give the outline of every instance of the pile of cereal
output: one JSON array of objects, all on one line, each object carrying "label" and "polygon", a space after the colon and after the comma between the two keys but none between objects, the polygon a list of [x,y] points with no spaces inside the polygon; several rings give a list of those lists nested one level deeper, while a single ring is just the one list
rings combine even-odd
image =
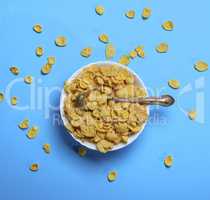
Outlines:
[{"label": "pile of cereal", "polygon": [[[125,68],[110,64],[105,66],[95,64],[83,69],[73,80],[66,82],[64,88],[67,95],[64,101],[64,108],[65,116],[68,121],[67,129],[76,137],[83,141],[87,141],[95,144],[99,152],[105,153],[113,148],[113,146],[122,143],[127,143],[129,136],[137,133],[141,130],[142,126],[147,119],[147,107],[136,103],[129,103],[115,102],[109,97],[121,98],[142,97],[146,96],[146,91],[139,83],[135,76]],[[78,98],[81,94],[85,96],[85,101],[84,105],[80,106],[77,105]]]}]

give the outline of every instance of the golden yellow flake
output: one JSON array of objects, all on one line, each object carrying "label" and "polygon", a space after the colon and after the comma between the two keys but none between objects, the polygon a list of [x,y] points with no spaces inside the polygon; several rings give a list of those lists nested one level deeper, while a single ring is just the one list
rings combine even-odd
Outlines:
[{"label": "golden yellow flake", "polygon": [[40,57],[44,54],[44,49],[41,47],[37,47],[35,51],[36,55]]},{"label": "golden yellow flake", "polygon": [[126,65],[128,65],[130,63],[130,59],[129,56],[125,55],[121,56],[118,62],[121,64]]},{"label": "golden yellow flake", "polygon": [[67,45],[67,38],[64,36],[58,36],[55,40],[55,42],[56,46],[61,47],[63,47]]},{"label": "golden yellow flake", "polygon": [[25,119],[17,126],[21,129],[27,129],[29,126],[29,120],[27,119]]},{"label": "golden yellow flake", "polygon": [[189,119],[194,120],[195,120],[195,119],[197,115],[196,111],[192,110],[194,111],[189,111],[188,114]]},{"label": "golden yellow flake", "polygon": [[49,56],[47,59],[47,63],[51,65],[54,65],[56,61],[56,58],[53,56]]},{"label": "golden yellow flake", "polygon": [[168,84],[171,88],[176,89],[180,88],[180,82],[177,80],[170,80],[169,79]]},{"label": "golden yellow flake", "polygon": [[132,19],[135,17],[135,11],[134,10],[130,10],[126,12],[125,15],[127,18]]},{"label": "golden yellow flake", "polygon": [[11,66],[13,67],[10,67],[10,72],[14,74],[14,75],[18,75],[19,73],[19,68],[15,66]]},{"label": "golden yellow flake", "polygon": [[36,24],[33,26],[33,30],[37,33],[41,33],[42,31],[42,25],[40,24]]},{"label": "golden yellow flake", "polygon": [[133,59],[137,57],[137,52],[134,50],[132,50],[129,54],[130,58]]},{"label": "golden yellow flake", "polygon": [[112,45],[114,44],[107,44],[106,46],[105,53],[106,59],[110,59],[114,57],[116,53],[116,50],[114,46]]},{"label": "golden yellow flake", "polygon": [[109,182],[112,182],[116,180],[117,176],[117,172],[115,171],[110,171],[108,174],[107,178]]},{"label": "golden yellow flake", "polygon": [[39,130],[37,126],[32,126],[34,127],[30,128],[27,134],[27,137],[30,139],[34,139],[37,135]]},{"label": "golden yellow flake", "polygon": [[32,163],[29,168],[30,170],[34,172],[39,170],[39,165],[36,163]]},{"label": "golden yellow flake", "polygon": [[92,48],[88,47],[83,49],[82,49],[81,53],[80,51],[81,56],[86,57],[90,57],[92,53]]},{"label": "golden yellow flake", "polygon": [[51,65],[47,63],[47,64],[44,65],[41,69],[41,73],[45,75],[51,72],[52,66],[53,65]]},{"label": "golden yellow flake", "polygon": [[16,96],[13,96],[11,99],[11,105],[16,105],[18,100]]},{"label": "golden yellow flake", "polygon": [[78,154],[82,157],[86,155],[87,153],[87,149],[83,147],[80,147],[78,150]]},{"label": "golden yellow flake", "polygon": [[95,10],[98,15],[103,15],[105,11],[105,8],[103,6],[99,5],[97,6],[96,6]]},{"label": "golden yellow flake", "polygon": [[128,136],[122,136],[122,141],[123,143],[127,143],[128,141]]},{"label": "golden yellow flake", "polygon": [[156,46],[156,51],[159,53],[166,53],[168,50],[168,44],[166,43],[160,43],[160,44]]},{"label": "golden yellow flake", "polygon": [[196,62],[194,66],[194,67],[197,71],[202,72],[208,70],[208,64],[205,62],[200,60]]},{"label": "golden yellow flake", "polygon": [[43,148],[44,152],[49,154],[50,152],[51,154],[51,145],[47,143],[43,145]]},{"label": "golden yellow flake", "polygon": [[0,93],[0,101],[1,103],[4,99],[4,95],[1,91]]},{"label": "golden yellow flake", "polygon": [[144,46],[143,48],[143,46],[139,46],[134,50],[136,51],[138,56],[142,58],[146,57],[145,56]]},{"label": "golden yellow flake", "polygon": [[173,157],[170,155],[168,155],[164,160],[164,165],[169,168],[170,167],[172,166],[173,162]]},{"label": "golden yellow flake", "polygon": [[33,80],[33,77],[29,75],[24,77],[24,82],[28,84],[31,84]]},{"label": "golden yellow flake", "polygon": [[104,43],[108,43],[109,41],[109,36],[106,34],[100,34],[99,37],[98,37],[100,41]]},{"label": "golden yellow flake", "polygon": [[151,16],[152,10],[149,8],[144,8],[142,12],[142,17],[143,19],[147,19]]},{"label": "golden yellow flake", "polygon": [[172,31],[174,29],[174,25],[172,21],[166,21],[162,24],[162,28],[167,31]]}]

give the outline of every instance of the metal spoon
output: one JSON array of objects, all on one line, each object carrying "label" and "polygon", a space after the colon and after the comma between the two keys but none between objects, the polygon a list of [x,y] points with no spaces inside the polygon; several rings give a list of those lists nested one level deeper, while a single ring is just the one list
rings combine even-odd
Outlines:
[{"label": "metal spoon", "polygon": [[174,105],[175,100],[172,96],[168,95],[163,95],[159,97],[143,97],[127,98],[117,98],[113,97],[113,99],[111,96],[111,100],[115,101],[116,102],[123,102],[134,103],[138,103],[142,105],[159,105],[167,107],[172,105],[173,103]]},{"label": "metal spoon", "polygon": [[[167,107],[172,105],[173,103],[174,105],[175,100],[172,96],[168,95],[163,95],[159,97],[142,97],[128,98],[124,98],[108,97],[108,100],[112,100],[116,102],[123,102],[134,103],[138,103],[142,105],[158,105]],[[78,107],[83,107],[85,104],[85,96],[84,94],[80,94],[76,97],[75,104]]]}]

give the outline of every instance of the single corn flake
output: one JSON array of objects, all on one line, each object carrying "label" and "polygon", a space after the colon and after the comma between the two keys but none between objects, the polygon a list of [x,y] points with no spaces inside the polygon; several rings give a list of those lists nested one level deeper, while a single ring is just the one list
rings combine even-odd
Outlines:
[{"label": "single corn flake", "polygon": [[156,51],[159,53],[166,53],[168,50],[168,44],[166,43],[160,43],[160,44],[156,46]]},{"label": "single corn flake", "polygon": [[126,12],[125,15],[127,18],[132,19],[135,17],[135,11],[134,10],[130,10]]},{"label": "single corn flake", "polygon": [[37,47],[35,51],[36,55],[39,57],[41,57],[44,53],[44,49],[41,47]]},{"label": "single corn flake", "polygon": [[51,145],[46,143],[46,144],[43,145],[43,148],[44,152],[49,154],[51,151]]},{"label": "single corn flake", "polygon": [[48,63],[44,65],[41,69],[41,73],[44,75],[49,74],[51,71],[52,67],[53,66]]},{"label": "single corn flake", "polygon": [[92,48],[88,47],[83,49],[82,49],[80,53],[81,56],[86,57],[90,57],[92,53]]},{"label": "single corn flake", "polygon": [[145,58],[145,54],[144,47],[142,46],[137,46],[139,47],[135,48],[135,52],[136,51],[138,56],[142,58]]},{"label": "single corn flake", "polygon": [[121,56],[118,62],[121,64],[126,65],[128,65],[130,63],[130,59],[129,56],[125,55]]},{"label": "single corn flake", "polygon": [[30,128],[27,134],[27,137],[30,139],[34,139],[37,135],[39,130],[37,126],[32,126],[34,127]]},{"label": "single corn flake", "polygon": [[172,31],[174,29],[174,25],[172,21],[166,21],[162,24],[162,28],[167,31]]},{"label": "single corn flake", "polygon": [[173,157],[170,155],[168,155],[164,160],[164,165],[169,168],[170,167],[172,166],[173,162]]},{"label": "single corn flake", "polygon": [[33,77],[29,75],[24,77],[24,82],[27,84],[31,84],[33,80]]},{"label": "single corn flake", "polygon": [[18,100],[16,96],[13,96],[11,99],[11,105],[17,105],[17,102]]},{"label": "single corn flake", "polygon": [[39,165],[36,163],[32,163],[29,168],[31,171],[35,172],[39,170]]},{"label": "single corn flake", "polygon": [[82,157],[86,155],[87,153],[87,149],[83,147],[80,147],[78,150],[78,154]]},{"label": "single corn flake", "polygon": [[20,123],[18,126],[20,129],[27,129],[29,126],[29,120],[27,119],[25,119],[21,122]]},{"label": "single corn flake", "polygon": [[10,67],[10,72],[14,74],[14,75],[18,75],[19,73],[19,68],[15,66],[11,66],[13,67]]},{"label": "single corn flake", "polygon": [[110,171],[107,176],[108,181],[111,182],[115,181],[117,177],[117,172],[115,171]]},{"label": "single corn flake", "polygon": [[196,111],[192,110],[194,111],[189,111],[188,114],[189,119],[191,120],[195,120],[197,115]]},{"label": "single corn flake", "polygon": [[97,6],[96,6],[95,10],[98,15],[103,15],[105,11],[105,8],[103,6],[99,5]]},{"label": "single corn flake", "polygon": [[98,38],[100,39],[98,40],[104,43],[108,43],[109,41],[109,36],[106,34],[100,34]]},{"label": "single corn flake", "polygon": [[130,58],[133,59],[137,57],[137,52],[134,50],[132,50],[129,54]]},{"label": "single corn flake", "polygon": [[0,93],[0,101],[1,103],[4,99],[4,95],[1,91]]},{"label": "single corn flake", "polygon": [[56,58],[53,56],[49,56],[47,59],[47,63],[51,65],[54,65],[56,61]]},{"label": "single corn flake", "polygon": [[200,60],[196,62],[194,66],[194,67],[197,71],[202,72],[208,70],[208,64],[205,62]]},{"label": "single corn flake", "polygon": [[171,88],[176,89],[180,88],[180,82],[177,80],[170,80],[169,79],[168,84]]},{"label": "single corn flake", "polygon": [[143,19],[147,19],[151,16],[152,10],[149,8],[144,8],[142,12],[142,17]]},{"label": "single corn flake", "polygon": [[33,30],[37,33],[41,33],[42,31],[42,25],[40,24],[36,24],[33,26]]},{"label": "single corn flake", "polygon": [[55,42],[56,46],[61,47],[63,47],[67,45],[67,38],[64,36],[58,36],[55,40]]},{"label": "single corn flake", "polygon": [[116,53],[116,50],[114,46],[112,45],[114,44],[107,44],[106,46],[105,53],[106,59],[110,59],[114,57]]}]

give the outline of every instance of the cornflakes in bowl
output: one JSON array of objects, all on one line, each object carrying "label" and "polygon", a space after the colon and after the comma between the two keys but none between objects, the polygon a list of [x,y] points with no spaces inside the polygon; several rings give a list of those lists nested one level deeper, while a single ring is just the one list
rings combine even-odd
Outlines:
[{"label": "cornflakes in bowl", "polygon": [[[111,98],[122,98],[145,97],[147,96],[147,91],[141,79],[132,71],[122,64],[108,61],[100,62],[92,63],[80,69],[76,72],[66,81],[61,95],[60,108],[61,116],[65,126],[74,139],[88,148],[104,153],[122,148],[133,142],[140,134],[143,130],[149,115],[149,107],[145,105],[141,105],[136,103],[120,102],[116,102]],[[78,104],[81,98],[83,99],[82,104]]]}]

